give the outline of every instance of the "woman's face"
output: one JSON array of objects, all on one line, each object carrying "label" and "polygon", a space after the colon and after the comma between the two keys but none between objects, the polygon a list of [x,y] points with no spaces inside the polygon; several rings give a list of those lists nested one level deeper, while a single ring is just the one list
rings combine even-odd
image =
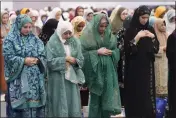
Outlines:
[{"label": "woman's face", "polygon": [[122,21],[124,21],[128,15],[128,12],[126,8],[121,14],[120,16]]},{"label": "woman's face", "polygon": [[68,30],[69,31],[67,31],[62,34],[62,39],[65,39],[66,40],[72,37],[72,32]]},{"label": "woman's face", "polygon": [[163,23],[161,23],[158,25],[159,29],[161,32],[165,32],[166,30],[166,24],[164,20]]},{"label": "woman's face", "polygon": [[78,9],[77,12],[78,16],[83,16],[84,14],[84,9]]},{"label": "woman's face", "polygon": [[32,28],[32,24],[31,23],[27,23],[21,28],[21,32],[23,35],[27,35],[31,32]]},{"label": "woman's face", "polygon": [[2,22],[3,24],[7,24],[9,20],[9,16],[6,12],[2,17]]},{"label": "woman's face", "polygon": [[83,29],[85,25],[85,24],[86,23],[83,22],[79,23],[76,30],[78,31],[76,32],[81,32]]},{"label": "woman's face", "polygon": [[59,20],[61,16],[61,12],[57,12],[55,16],[56,20]]},{"label": "woman's face", "polygon": [[93,17],[93,13],[89,13],[87,16],[87,21],[90,22],[91,21]]},{"label": "woman's face", "polygon": [[149,18],[149,15],[147,14],[145,14],[139,17],[140,24],[144,25],[148,22]]},{"label": "woman's face", "polygon": [[106,20],[106,21],[108,20],[104,18],[100,21],[100,24],[98,30],[100,34],[104,34],[105,31],[108,25],[108,23],[106,22],[101,22],[101,21]]},{"label": "woman's face", "polygon": [[31,19],[33,23],[34,25],[36,21],[37,21],[38,17],[34,16],[32,16]]}]

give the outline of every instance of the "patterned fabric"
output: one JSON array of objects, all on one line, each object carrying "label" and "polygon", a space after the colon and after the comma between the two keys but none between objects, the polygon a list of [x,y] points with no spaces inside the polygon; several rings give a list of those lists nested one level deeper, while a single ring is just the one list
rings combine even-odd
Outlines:
[{"label": "patterned fabric", "polygon": [[[60,24],[57,30],[57,34],[56,31],[51,37],[46,46],[47,58],[47,63],[48,67],[47,74],[48,81],[47,94],[47,108],[48,114],[47,112],[47,117],[81,117],[81,111],[80,92],[78,86],[74,81],[78,81],[80,83],[84,83],[84,75],[81,69],[83,65],[83,61],[84,59],[82,55],[81,48],[79,40],[74,38],[74,37],[71,38],[66,41],[70,48],[71,56],[76,58],[77,64],[70,64],[70,67],[72,67],[72,71],[70,71],[70,76],[69,80],[67,80],[65,75],[66,71],[66,59],[65,61],[66,53],[62,43],[60,39],[59,38],[58,33],[61,36],[64,32],[68,30],[66,24]],[[64,27],[65,29],[65,31],[64,31]],[[63,22],[64,23],[67,21]]]},{"label": "patterned fabric", "polygon": [[42,117],[42,118],[46,116],[46,112],[45,107],[32,108],[22,109],[12,109],[11,105],[10,104],[10,100],[8,94],[6,97],[6,103],[7,101],[6,105],[7,103],[6,110],[6,116],[10,117],[8,118],[13,118],[11,117],[16,118],[31,118]]},{"label": "patterned fabric", "polygon": [[41,33],[39,34],[39,38],[43,41],[44,45],[46,45],[50,38],[54,33],[56,28],[57,28],[58,22],[56,19],[50,19],[43,25]]},{"label": "patterned fabric", "polygon": [[117,68],[118,73],[119,85],[120,87],[124,88],[124,78],[125,64],[125,55],[124,46],[124,42],[125,30],[126,32],[125,28],[122,28],[118,31],[117,36],[117,46],[120,50],[120,56],[121,54],[120,58]]},{"label": "patterned fabric", "polygon": [[[89,117],[106,118],[110,117],[111,114],[116,114],[121,112],[121,105],[120,96],[117,78],[116,67],[120,57],[119,53],[119,49],[117,49],[117,45],[116,47],[117,42],[113,34],[112,34],[110,25],[108,24],[103,37],[101,37],[99,31],[98,33],[98,28],[100,24],[102,18],[107,18],[106,15],[102,14],[96,14],[90,24],[84,29],[83,33],[80,38],[81,43],[84,57],[85,58],[85,62],[83,68],[87,85],[91,94],[90,98],[91,96],[89,111]],[[97,50],[101,48],[102,47],[104,47],[113,51],[111,56],[102,56],[97,54]],[[104,112],[108,112],[105,116]]]},{"label": "patterned fabric", "polygon": [[71,22],[74,28],[74,36],[78,38],[81,36],[82,32],[83,31],[78,32],[77,29],[79,24],[84,24],[84,27],[86,22],[85,19],[81,16],[76,16]]},{"label": "patterned fabric", "polygon": [[167,47],[166,46],[168,37],[168,33],[166,31],[166,27],[164,30],[163,27],[165,24],[165,23],[164,19],[157,19],[154,25],[154,27],[158,40],[160,44],[159,52],[155,55],[155,74],[156,80],[155,78],[156,82],[156,94],[159,95],[167,95],[168,91],[167,89],[168,87],[167,82],[168,84],[168,62],[166,56],[166,51],[163,50]]},{"label": "patterned fabric", "polygon": [[[42,42],[31,33],[27,35],[23,36],[20,34],[20,30],[26,23],[31,22],[31,19],[26,15],[19,15],[14,23],[10,32],[6,38],[5,38],[3,46],[4,50],[3,55],[4,53],[5,67],[5,74],[7,78],[8,88],[8,99],[10,100],[8,105],[11,105],[12,109],[16,110],[17,109],[25,109],[36,108],[41,107],[45,105],[46,97],[44,86],[44,79],[45,63],[45,59],[44,46]],[[39,65],[28,66],[23,64],[26,57],[34,57],[39,59],[40,60],[38,64]]]}]

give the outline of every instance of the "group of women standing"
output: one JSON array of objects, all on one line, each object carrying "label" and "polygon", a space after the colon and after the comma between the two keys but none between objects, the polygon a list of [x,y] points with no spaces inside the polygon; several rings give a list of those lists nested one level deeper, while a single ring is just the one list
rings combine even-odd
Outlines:
[{"label": "group of women standing", "polygon": [[[63,21],[61,14],[61,10],[57,8],[53,10],[43,26],[39,34],[35,34],[32,30],[36,22],[36,15],[31,13],[18,15],[15,21],[11,27],[10,31],[4,39],[3,46],[3,52],[5,67],[5,74],[7,86],[6,100],[7,104],[7,117],[26,117],[81,117],[82,114],[81,107],[85,103],[81,103],[80,87],[85,86],[89,89],[90,96],[89,105],[89,117],[109,118],[113,115],[121,114],[121,106],[125,107],[126,118],[156,118],[156,104],[155,99],[158,94],[164,94],[166,90],[154,86],[166,84],[159,81],[162,78],[167,78],[167,59],[168,57],[169,79],[169,96],[170,118],[175,118],[176,107],[175,100],[176,95],[174,92],[176,67],[175,63],[176,59],[175,41],[176,35],[175,31],[169,36],[166,32],[166,21],[158,18],[153,26],[149,26],[149,19],[151,12],[147,6],[139,6],[135,11],[133,16],[127,16],[127,9],[122,7],[115,10],[110,18],[104,13],[93,14],[92,10],[87,10],[86,15],[82,14],[84,10],[81,6],[76,9],[77,13],[75,17],[72,17],[71,22]],[[155,76],[160,78],[155,83]],[[166,74],[160,77],[159,72]],[[165,68],[161,68],[161,63],[163,64]]]}]

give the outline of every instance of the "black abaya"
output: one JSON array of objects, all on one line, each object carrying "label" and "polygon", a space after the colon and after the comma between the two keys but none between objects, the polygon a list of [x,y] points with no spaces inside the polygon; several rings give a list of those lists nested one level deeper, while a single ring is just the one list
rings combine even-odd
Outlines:
[{"label": "black abaya", "polygon": [[168,59],[169,71],[168,89],[168,94],[169,110],[169,118],[176,118],[176,31],[174,31],[168,38],[167,45],[166,54]]},{"label": "black abaya", "polygon": [[[145,14],[150,14],[150,13],[146,6],[143,6],[138,8],[135,12],[129,29],[127,29],[125,37],[125,78],[124,82],[125,94],[125,108],[126,118],[155,118],[156,116],[156,112],[155,114],[156,109],[155,96],[155,81],[154,64],[155,58],[154,54],[158,53],[159,47],[159,43],[153,28],[148,25],[148,21],[145,25],[140,24],[139,19],[139,17]],[[153,39],[149,37],[144,37],[139,40],[137,44],[134,44],[134,38],[140,30],[147,30],[154,34],[155,38]]]}]

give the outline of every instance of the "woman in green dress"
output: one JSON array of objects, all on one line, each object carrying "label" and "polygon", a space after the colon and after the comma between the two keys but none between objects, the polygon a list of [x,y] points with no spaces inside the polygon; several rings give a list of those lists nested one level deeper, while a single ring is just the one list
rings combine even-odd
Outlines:
[{"label": "woman in green dress", "polygon": [[78,86],[78,84],[82,84],[85,82],[84,75],[81,69],[83,65],[83,61],[84,59],[81,50],[81,46],[79,40],[74,38],[73,35],[73,27],[71,23],[66,21],[62,21],[64,22],[59,23],[55,32],[51,37],[46,46],[47,58],[47,64],[48,68],[47,73],[48,82],[47,89],[48,97],[47,106],[47,110],[48,112],[47,117],[81,117],[81,109],[80,92]]},{"label": "woman in green dress", "polygon": [[110,118],[111,115],[113,115],[117,114],[121,112],[121,105],[119,89],[118,83],[117,79],[116,66],[120,58],[119,51],[117,48],[116,44],[117,44],[115,36],[112,34],[110,26],[109,21],[106,15],[100,13],[95,15],[89,25],[84,29],[83,33],[80,38],[84,59],[84,64],[83,69],[85,76],[86,81],[86,85],[88,86],[90,93],[89,115],[90,118],[92,117],[101,118]]}]

